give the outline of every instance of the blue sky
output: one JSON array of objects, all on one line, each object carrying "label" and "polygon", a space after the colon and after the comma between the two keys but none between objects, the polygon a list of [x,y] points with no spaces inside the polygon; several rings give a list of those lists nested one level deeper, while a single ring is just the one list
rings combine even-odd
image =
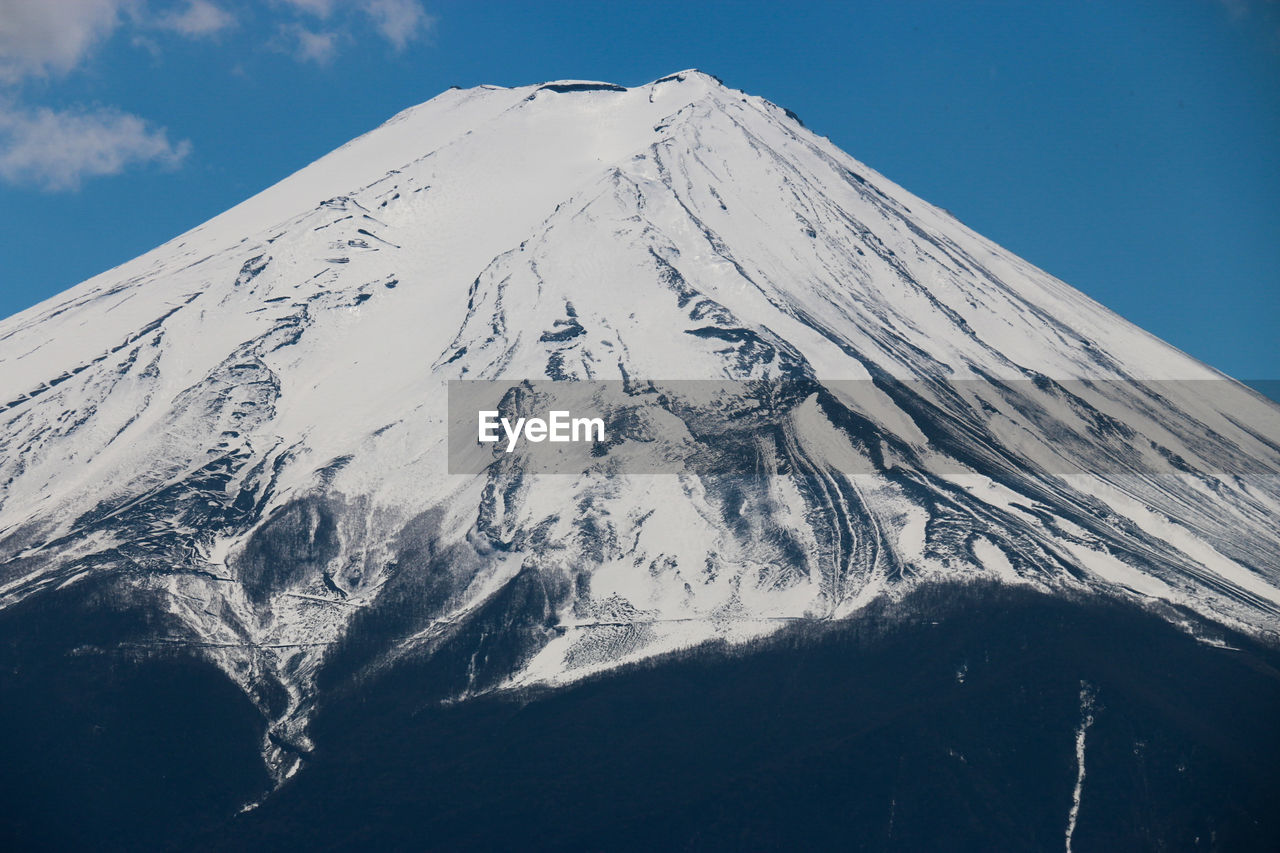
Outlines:
[{"label": "blue sky", "polygon": [[693,66],[796,111],[809,127],[915,193],[952,211],[964,222],[1202,360],[1244,379],[1280,379],[1280,2],[1273,0],[1164,0],[1157,2],[973,2],[910,0],[889,3],[503,2],[431,0],[0,0],[0,316],[7,316],[172,238],[448,85],[523,84],[558,78],[592,78],[633,85]]}]

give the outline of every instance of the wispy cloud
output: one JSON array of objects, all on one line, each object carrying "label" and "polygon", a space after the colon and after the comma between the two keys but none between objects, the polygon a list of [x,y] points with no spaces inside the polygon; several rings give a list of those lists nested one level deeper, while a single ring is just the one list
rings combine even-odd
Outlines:
[{"label": "wispy cloud", "polygon": [[97,43],[109,35],[119,24],[122,7],[134,5],[127,0],[0,0],[0,80],[12,82],[25,76],[68,72],[79,64]]},{"label": "wispy cloud", "polygon": [[330,63],[336,54],[338,45],[338,33],[329,31],[315,31],[299,24],[281,28],[283,49],[299,61],[322,65]]},{"label": "wispy cloud", "polygon": [[364,10],[372,19],[376,29],[388,40],[397,51],[401,51],[411,42],[426,34],[434,23],[434,18],[428,14],[417,0],[365,0]]},{"label": "wispy cloud", "polygon": [[96,46],[107,39],[123,24],[128,23],[136,30],[161,29],[191,38],[209,36],[233,26],[237,20],[228,10],[212,0],[186,0],[166,6],[141,0],[0,0],[0,83],[14,84],[25,77],[65,74],[75,69],[91,54]]},{"label": "wispy cloud", "polygon": [[0,0],[0,180],[55,190],[76,189],[87,178],[117,174],[129,168],[152,163],[172,167],[181,163],[192,147],[186,140],[171,141],[165,128],[137,115],[109,107],[57,109],[26,103],[29,79],[57,80],[86,64],[99,46],[121,31],[132,46],[160,61],[173,38],[194,39],[212,38],[236,26],[267,34],[260,47],[282,51],[302,63],[325,65],[333,62],[343,44],[375,34],[398,53],[429,34],[435,22],[420,0],[274,0],[265,4],[234,3],[229,0]]},{"label": "wispy cloud", "polygon": [[[136,115],[111,108],[58,109],[24,106],[15,94],[28,77],[54,77],[69,74],[86,60],[94,50],[126,21],[136,24],[148,13],[142,0],[0,0],[0,180],[52,190],[76,190],[87,177],[118,174],[131,166],[153,163],[174,167],[188,155],[189,141],[170,142],[167,131]],[[190,0],[183,9],[162,20],[171,30],[188,35],[205,34],[225,25],[210,0]]]},{"label": "wispy cloud", "polygon": [[157,26],[190,38],[198,38],[212,36],[236,25],[236,18],[224,8],[208,0],[187,0],[185,7],[159,16],[156,20]]},{"label": "wispy cloud", "polygon": [[191,145],[188,141],[170,142],[166,129],[154,126],[138,116],[112,109],[77,109],[60,111],[43,107],[35,109],[0,108],[0,177],[11,183],[33,185],[49,190],[77,189],[85,178],[118,174],[131,166],[154,163],[169,167],[177,166],[188,154]]},{"label": "wispy cloud", "polygon": [[434,23],[434,17],[428,14],[420,0],[348,0],[341,2],[334,0],[276,0],[277,4],[291,9],[301,16],[307,16],[327,22],[334,18],[334,26],[349,25],[352,21],[350,12],[362,13],[377,33],[387,40],[397,52],[404,50],[410,43],[426,35]]}]

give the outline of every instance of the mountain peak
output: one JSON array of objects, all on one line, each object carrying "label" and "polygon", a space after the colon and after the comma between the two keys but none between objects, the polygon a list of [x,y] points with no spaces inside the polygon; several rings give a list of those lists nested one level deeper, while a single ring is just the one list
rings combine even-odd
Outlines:
[{"label": "mountain peak", "polygon": [[684,82],[688,80],[697,80],[714,84],[718,86],[725,87],[724,81],[717,76],[696,68],[690,68],[657,78],[651,85],[667,82]]}]

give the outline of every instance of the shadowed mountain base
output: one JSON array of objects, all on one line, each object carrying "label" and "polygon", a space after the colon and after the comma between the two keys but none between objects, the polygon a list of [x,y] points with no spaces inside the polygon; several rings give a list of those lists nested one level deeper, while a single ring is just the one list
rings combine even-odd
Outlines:
[{"label": "shadowed mountain base", "polygon": [[172,658],[136,662],[52,653],[40,666],[4,669],[3,828],[11,849],[83,846],[232,849],[666,849],[835,847],[872,850],[963,849],[1062,850],[1079,768],[1075,740],[1083,721],[1082,686],[1094,697],[1086,736],[1075,849],[1276,849],[1280,820],[1270,807],[1280,790],[1280,654],[1228,634],[1231,650],[1208,645],[1126,605],[1055,600],[1020,591],[973,586],[925,588],[900,605],[873,607],[861,620],[820,630],[793,631],[749,648],[702,650],[609,674],[561,691],[483,698],[444,707],[418,664],[408,663],[321,708],[314,729],[317,752],[301,773],[254,812],[235,814],[264,784],[251,763],[261,734],[235,690],[213,668]]}]

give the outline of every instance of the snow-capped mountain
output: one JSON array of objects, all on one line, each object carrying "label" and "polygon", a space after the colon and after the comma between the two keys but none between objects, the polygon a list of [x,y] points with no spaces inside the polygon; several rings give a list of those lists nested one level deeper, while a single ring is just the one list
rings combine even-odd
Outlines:
[{"label": "snow-capped mountain", "polygon": [[[102,609],[141,608],[149,615],[138,649],[178,647],[217,663],[271,721],[264,749],[277,780],[297,769],[311,748],[306,726],[317,701],[399,661],[439,656],[443,692],[455,700],[510,686],[557,683],[710,640],[743,641],[798,622],[838,619],[937,579],[986,578],[1054,593],[1111,595],[1136,601],[1199,633],[1211,622],[1272,639],[1280,629],[1280,408],[1160,341],[854,160],[782,108],[689,70],[634,88],[580,81],[448,91],[407,111],[226,213],[135,260],[0,323],[0,609],[97,584]],[[478,380],[543,393],[545,380],[604,382],[651,413],[575,472],[541,475],[499,454],[464,472],[451,463],[449,381]],[[612,464],[630,445],[664,443],[671,471],[634,471]],[[721,382],[714,405],[680,400],[681,383]]]}]

